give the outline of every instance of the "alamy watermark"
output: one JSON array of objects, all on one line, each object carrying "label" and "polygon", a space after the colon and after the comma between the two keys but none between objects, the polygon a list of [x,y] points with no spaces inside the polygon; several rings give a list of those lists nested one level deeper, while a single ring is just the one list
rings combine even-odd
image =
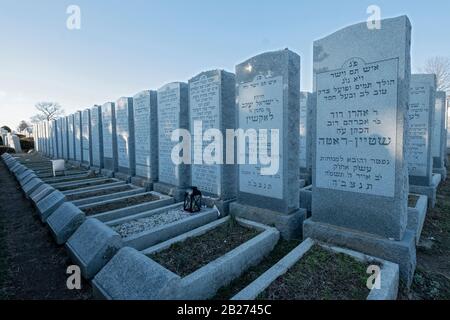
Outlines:
[{"label": "alamy watermark", "polygon": [[369,16],[367,20],[367,28],[370,30],[380,30],[381,28],[381,9],[379,6],[375,5],[370,5],[367,9],[367,14],[369,14]]},{"label": "alamy watermark", "polygon": [[79,6],[77,5],[71,5],[67,7],[66,12],[69,15],[66,21],[66,26],[68,30],[80,30],[81,28],[81,10]]},{"label": "alamy watermark", "polygon": [[381,289],[381,270],[380,266],[376,265],[370,265],[367,269],[366,273],[371,275],[370,276],[367,280],[366,285],[369,290],[377,289],[377,290]]},{"label": "alamy watermark", "polygon": [[69,290],[81,290],[81,271],[79,266],[75,265],[71,265],[67,268],[66,272],[69,276],[66,281],[66,285]]},{"label": "alamy watermark", "polygon": [[[183,129],[177,129],[172,132],[171,141],[179,143],[174,146],[171,153],[171,157],[173,164],[178,165],[182,164],[207,165],[221,165],[225,164],[230,165],[236,164],[243,165],[247,164],[252,165],[261,165],[260,175],[274,175],[278,173],[280,164],[280,138],[278,129],[226,129],[226,135],[225,140],[221,130],[213,128],[203,131],[203,123],[200,119],[193,122],[193,138],[190,131]],[[235,148],[237,151],[235,155]]]}]

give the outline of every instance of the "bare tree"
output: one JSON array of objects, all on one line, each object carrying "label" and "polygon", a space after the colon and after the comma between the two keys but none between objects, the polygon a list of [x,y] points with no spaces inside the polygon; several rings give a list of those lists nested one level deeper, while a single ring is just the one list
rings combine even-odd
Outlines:
[{"label": "bare tree", "polygon": [[437,91],[444,91],[450,94],[450,58],[448,57],[437,56],[432,58],[428,59],[423,70],[425,73],[436,74],[437,80]]},{"label": "bare tree", "polygon": [[31,117],[31,122],[33,123],[37,123],[44,120],[54,120],[60,116],[64,115],[64,111],[60,105],[56,102],[40,102],[35,105],[35,107],[39,112],[39,113]]},{"label": "bare tree", "polygon": [[30,125],[27,121],[23,120],[19,123],[19,124],[17,128],[18,131],[21,132],[25,130],[26,128],[30,127]]}]

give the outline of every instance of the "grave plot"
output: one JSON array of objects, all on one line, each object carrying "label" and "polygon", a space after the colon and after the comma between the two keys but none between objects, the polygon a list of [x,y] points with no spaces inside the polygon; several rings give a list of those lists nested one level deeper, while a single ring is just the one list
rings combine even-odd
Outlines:
[{"label": "grave plot", "polygon": [[[260,231],[256,229],[249,228],[240,224],[236,220],[228,219],[226,223],[221,224],[217,227],[203,234],[196,237],[189,238],[182,242],[177,242],[162,250],[146,254],[152,259],[166,268],[182,277],[184,277],[190,274],[227,253],[258,235]],[[195,255],[199,252],[202,252],[202,255]]]},{"label": "grave plot", "polygon": [[140,187],[130,184],[125,184],[127,185],[122,185],[110,187],[98,188],[90,191],[77,194],[77,196],[81,196],[83,194],[90,196],[78,200],[74,200],[73,203],[77,206],[86,206],[97,203],[103,201],[108,201],[125,197],[131,197],[135,195],[141,194],[146,192],[145,188]]},{"label": "grave plot", "polygon": [[113,220],[125,217],[129,215],[138,213],[153,209],[159,208],[173,203],[174,199],[171,197],[160,194],[156,192],[144,192],[143,188],[141,193],[129,196],[125,196],[118,198],[109,200],[105,200],[79,206],[80,209],[88,216],[94,217],[104,222]]},{"label": "grave plot", "polygon": [[160,213],[152,215],[148,217],[143,217],[139,218],[117,225],[113,225],[112,228],[124,238],[130,237],[132,236],[163,225],[185,219],[193,215],[189,212],[185,211],[182,206],[178,206],[170,210],[164,211]]},{"label": "grave plot", "polygon": [[[126,246],[141,250],[162,242],[199,227],[218,219],[218,211],[214,208],[204,208],[199,212],[193,214],[182,212],[183,203],[180,203],[146,211],[138,214],[134,214],[112,221],[103,223],[94,218],[90,218],[79,228],[75,232],[66,245],[72,258],[81,268],[84,277],[90,279],[108,262],[121,247]],[[58,225],[70,225],[74,218],[66,215],[60,217],[66,221]],[[62,228],[53,228],[57,239],[64,239]]]},{"label": "grave plot", "polygon": [[97,186],[100,186],[116,182],[118,182],[118,180],[117,179],[109,178],[96,178],[94,179],[88,179],[84,181],[80,182],[63,184],[55,184],[53,185],[54,187],[62,192],[79,189]]},{"label": "grave plot", "polygon": [[68,196],[82,194],[89,191],[93,191],[101,189],[114,187],[118,186],[122,186],[126,185],[126,182],[124,181],[112,178],[108,178],[106,179],[111,179],[112,181],[105,184],[95,184],[88,186],[84,186],[80,188],[76,189],[71,189],[61,192]]},{"label": "grave plot", "polygon": [[142,250],[151,246],[207,224],[219,218],[219,213],[215,208],[202,207],[200,212],[192,213],[188,212],[183,209],[183,203],[178,203],[173,205],[133,215],[123,218],[107,222],[105,223],[121,236],[126,246],[130,246],[138,250]]},{"label": "grave plot", "polygon": [[428,202],[429,200],[427,196],[423,195],[413,194],[409,194],[408,199],[408,214],[407,229],[411,230],[415,234],[416,238],[416,244],[419,244],[419,242],[421,235],[426,216],[427,212]]},{"label": "grave plot", "polygon": [[[395,300],[397,296],[399,281],[399,265],[350,250],[325,245],[308,238],[266,272],[236,295],[232,300],[251,300],[255,299],[272,300]],[[374,281],[369,283],[372,290],[368,285],[369,270],[378,270],[374,277]]]},{"label": "grave plot", "polygon": [[88,172],[82,171],[81,171],[74,174],[71,174],[63,176],[53,177],[47,178],[43,178],[43,181],[50,184],[55,184],[73,182],[82,181],[88,179],[92,179],[97,177],[96,175]]},{"label": "grave plot", "polygon": [[249,267],[256,264],[273,249],[279,239],[279,232],[274,228],[239,218],[235,220],[228,216],[164,242],[139,252],[129,247],[121,249],[112,259],[96,276],[93,281],[94,293],[99,297],[111,299],[207,299],[212,297],[220,287],[227,284],[244,272]]},{"label": "grave plot", "polygon": [[128,184],[124,185],[120,185],[111,187],[104,187],[96,189],[72,194],[67,197],[68,200],[74,202],[81,200],[93,198],[101,196],[110,195],[127,191],[135,189],[132,185]]}]

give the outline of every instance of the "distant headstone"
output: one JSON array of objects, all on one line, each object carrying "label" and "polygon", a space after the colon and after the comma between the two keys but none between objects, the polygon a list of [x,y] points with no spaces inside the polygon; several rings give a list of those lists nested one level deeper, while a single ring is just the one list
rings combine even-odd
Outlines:
[{"label": "distant headstone", "polygon": [[82,115],[81,111],[77,111],[74,115],[74,132],[75,156],[75,160],[81,163],[83,160],[83,149],[82,142],[83,144],[82,133]]},{"label": "distant headstone", "polygon": [[158,176],[158,139],[157,128],[158,124],[157,115],[157,91],[144,90],[133,97],[134,132],[135,142],[135,175],[139,178],[149,182],[156,181]]},{"label": "distant headstone", "polygon": [[[211,71],[203,72],[189,80],[189,101],[190,131],[193,136],[192,145],[191,185],[196,186],[204,195],[227,201],[236,198],[236,165],[214,164],[211,165],[204,163],[204,159],[197,159],[201,156],[203,156],[205,149],[211,142],[205,141],[207,139],[201,139],[203,134],[209,129],[219,129],[225,138],[226,129],[234,129],[236,125],[235,122],[235,75],[231,73],[220,70],[213,70]],[[222,150],[217,150],[225,155],[225,142]],[[202,127],[196,128],[196,124],[201,124]],[[226,203],[223,210],[227,211]]]},{"label": "distant headstone", "polygon": [[41,129],[41,137],[42,143],[41,141],[42,148],[42,152],[44,155],[48,155],[47,135],[47,125],[46,121],[42,121],[41,124],[42,128]]},{"label": "distant headstone", "polygon": [[49,132],[50,150],[50,154],[49,154],[51,158],[57,158],[57,145],[56,120],[53,120],[49,121]]},{"label": "distant headstone", "polygon": [[18,136],[16,135],[10,135],[8,139],[8,141],[11,141],[11,145],[10,146],[15,149],[16,153],[21,153],[22,151],[21,145],[20,144],[20,140]]},{"label": "distant headstone", "polygon": [[[154,184],[154,190],[175,196],[176,201],[181,201],[186,187],[190,186],[190,165],[186,164],[182,164],[178,165],[173,163],[171,156],[173,149],[178,142],[172,142],[171,138],[173,130],[182,129],[189,130],[189,115],[188,92],[188,85],[185,83],[176,82],[167,84],[158,90],[157,99],[158,97],[158,152],[159,150],[158,179],[159,182]],[[171,190],[165,189],[166,186],[173,187]]]},{"label": "distant headstone", "polygon": [[64,158],[63,153],[63,131],[62,127],[63,125],[63,121],[62,123],[63,118],[58,118],[56,121],[56,130],[58,147],[57,150],[57,158]]},{"label": "distant headstone", "polygon": [[[249,59],[236,66],[236,82],[237,86],[236,99],[236,108],[238,112],[238,128],[245,131],[256,130],[258,136],[257,140],[246,140],[245,147],[245,154],[246,164],[239,164],[238,202],[230,206],[231,214],[270,224],[274,224],[286,239],[301,236],[301,228],[305,212],[299,209],[299,162],[300,82],[300,56],[286,48],[285,50],[264,53]],[[272,155],[270,166],[273,166],[273,172],[264,173],[270,165],[262,162],[263,154]],[[250,150],[258,155],[257,164],[250,164]]]},{"label": "distant headstone", "polygon": [[91,117],[90,113],[90,109],[85,109],[82,113],[82,152],[83,164],[90,166],[92,163],[92,159],[91,138],[91,130],[90,117]]},{"label": "distant headstone", "polygon": [[133,98],[123,97],[117,101],[115,108],[116,122],[117,152],[118,152],[118,172],[128,176],[133,176],[135,173],[135,149],[134,134],[133,111]]},{"label": "distant headstone", "polygon": [[68,128],[68,117],[63,117],[61,120],[61,130],[62,150],[62,158],[67,160],[68,158],[69,160],[69,150],[68,145],[69,141]]},{"label": "distant headstone", "polygon": [[103,146],[103,154],[104,168],[108,171],[113,172],[117,171],[117,148],[116,125],[115,104],[111,102],[107,102],[102,107],[102,124]]},{"label": "distant headstone", "polygon": [[102,112],[102,106],[94,106],[91,110],[90,116],[91,130],[91,135],[92,141],[91,139],[92,153],[92,166],[99,168],[103,168],[103,143]]},{"label": "distant headstone", "polygon": [[314,42],[314,91],[318,98],[314,116],[315,120],[313,161],[312,217],[304,222],[304,236],[342,246],[394,262],[399,263],[401,276],[407,285],[411,284],[416,264],[415,233],[407,229],[408,203],[408,166],[406,151],[408,125],[407,121],[411,71],[410,62],[411,24],[406,16],[381,20],[381,29],[369,29],[366,23],[352,25]]},{"label": "distant headstone", "polygon": [[309,92],[300,92],[300,129],[299,127],[300,134],[299,159],[300,157],[300,178],[305,180],[307,183],[311,183],[312,167],[312,155],[311,122],[312,113],[313,111],[314,99],[313,95]]},{"label": "distant headstone", "polygon": [[76,159],[75,140],[75,126],[74,128],[75,120],[75,116],[76,115],[72,114],[68,116],[68,157],[71,161]]},{"label": "distant headstone", "polygon": [[431,152],[431,141],[434,112],[434,106],[436,87],[436,79],[435,75],[413,74],[411,78],[408,116],[409,120],[408,141],[407,151],[409,172],[409,182],[411,185],[424,186],[430,186],[432,183],[432,172],[433,166]]},{"label": "distant headstone", "polygon": [[432,145],[433,165],[435,173],[441,174],[442,178],[446,179],[447,172],[445,167],[446,149],[446,135],[445,131],[446,105],[446,93],[442,91],[438,91],[436,94],[435,111],[435,115],[433,129]]}]

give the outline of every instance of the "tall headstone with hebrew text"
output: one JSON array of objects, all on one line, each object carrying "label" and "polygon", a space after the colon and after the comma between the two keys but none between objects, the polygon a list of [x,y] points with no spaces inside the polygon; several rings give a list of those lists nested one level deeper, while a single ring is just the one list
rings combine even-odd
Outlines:
[{"label": "tall headstone with hebrew text", "polygon": [[174,82],[166,85],[159,89],[157,94],[158,132],[158,150],[159,154],[158,163],[158,182],[153,185],[153,190],[159,192],[173,196],[176,201],[182,201],[184,196],[185,189],[190,186],[190,164],[175,164],[172,159],[172,152],[178,141],[172,142],[172,134],[175,130],[182,129],[189,130],[188,86],[186,83]]},{"label": "tall headstone with hebrew text", "polygon": [[133,104],[133,99],[128,97],[122,97],[117,102],[115,106],[116,124],[117,153],[118,155],[118,176],[124,178],[129,178],[135,175],[135,150],[134,127]]},{"label": "tall headstone with hebrew text", "polygon": [[148,185],[157,180],[158,170],[158,160],[157,109],[157,91],[146,90],[136,94],[133,98],[134,131],[135,145],[135,173],[136,177],[132,178],[133,183],[143,185]]},{"label": "tall headstone with hebrew text", "polygon": [[[190,131],[193,136],[192,143],[191,183],[205,195],[218,200],[214,200],[221,211],[228,212],[228,202],[236,197],[236,167],[232,164],[223,164],[225,159],[205,159],[205,154],[210,155],[226,155],[225,148],[225,144],[212,146],[207,137],[202,140],[202,136],[210,129],[215,129],[220,131],[224,137],[227,129],[235,129],[235,78],[234,74],[220,70],[214,70],[203,72],[189,80],[189,101]],[[219,164],[213,160],[220,160]]]},{"label": "tall headstone with hebrew text", "polygon": [[447,175],[447,171],[445,166],[446,150],[445,117],[446,119],[446,93],[442,91],[438,91],[436,95],[435,110],[435,118],[433,127],[432,148],[432,153],[433,157],[434,167],[433,171],[438,174],[441,174],[442,179],[445,180]]},{"label": "tall headstone with hebrew text", "polygon": [[429,207],[434,207],[436,200],[436,193],[440,178],[437,182],[433,181],[433,160],[431,150],[434,113],[434,104],[436,100],[436,76],[433,74],[413,74],[411,78],[408,117],[409,122],[407,154],[409,173],[410,193],[427,195]]},{"label": "tall headstone with hebrew text", "polygon": [[92,166],[99,169],[103,168],[103,138],[102,131],[103,133],[102,122],[102,106],[95,106],[91,108],[90,116],[91,132]]},{"label": "tall headstone with hebrew text", "polygon": [[407,16],[382,20],[380,29],[369,28],[365,22],[345,28],[314,42],[314,89],[317,99],[314,115],[315,123],[313,134],[314,147],[313,158],[312,217],[304,222],[304,236],[340,245],[391,261],[399,263],[401,276],[407,284],[411,283],[416,263],[415,248],[415,234],[407,229],[408,205],[408,165],[406,152],[408,128],[408,108],[411,70],[410,63],[411,25]]},{"label": "tall headstone with hebrew text", "polygon": [[82,143],[83,145],[82,130],[82,113],[81,111],[77,111],[74,115],[74,134],[75,154],[75,160],[80,163],[83,161],[83,148]]},{"label": "tall headstone with hebrew text", "polygon": [[116,124],[115,103],[109,102],[102,105],[102,125],[103,147],[103,164],[104,168],[101,172],[106,172],[107,174],[111,174],[117,171],[118,162],[117,155],[117,145],[116,128]]},{"label": "tall headstone with hebrew text", "polygon": [[90,109],[85,109],[82,113],[82,147],[83,159],[82,163],[87,166],[89,167],[92,163],[91,135],[90,114]]},{"label": "tall headstone with hebrew text", "polygon": [[[236,66],[236,107],[238,114],[237,127],[245,132],[250,138],[245,140],[245,151],[238,148],[237,156],[245,156],[245,162],[240,161],[238,173],[238,202],[230,205],[230,212],[235,215],[277,226],[284,238],[300,237],[302,224],[306,211],[299,209],[299,168],[300,76],[300,56],[287,49],[278,51],[264,53],[249,59]],[[251,131],[257,134],[257,139],[251,137]],[[257,155],[256,163],[250,159]],[[270,155],[270,163],[266,158]]]}]

